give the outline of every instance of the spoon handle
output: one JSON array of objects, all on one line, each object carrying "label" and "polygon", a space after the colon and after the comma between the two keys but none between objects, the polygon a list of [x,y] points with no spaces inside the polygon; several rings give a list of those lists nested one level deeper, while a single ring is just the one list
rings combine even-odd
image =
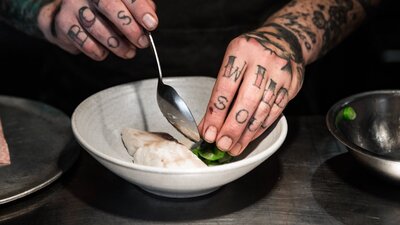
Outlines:
[{"label": "spoon handle", "polygon": [[159,78],[162,83],[162,73],[160,63],[157,52],[153,38],[150,32],[148,32],[148,36],[150,40],[152,50],[153,50],[156,60],[158,68],[159,74]]}]

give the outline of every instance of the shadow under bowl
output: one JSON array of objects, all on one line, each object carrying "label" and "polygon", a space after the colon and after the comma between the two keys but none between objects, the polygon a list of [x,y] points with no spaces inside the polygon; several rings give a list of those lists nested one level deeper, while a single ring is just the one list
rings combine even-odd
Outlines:
[{"label": "shadow under bowl", "polygon": [[[343,99],[334,104],[329,110],[326,117],[326,123],[331,134],[347,147],[356,159],[379,174],[396,181],[400,181],[400,90],[377,90],[353,95]],[[356,115],[355,119],[347,119],[343,112],[350,107],[355,111]]]}]

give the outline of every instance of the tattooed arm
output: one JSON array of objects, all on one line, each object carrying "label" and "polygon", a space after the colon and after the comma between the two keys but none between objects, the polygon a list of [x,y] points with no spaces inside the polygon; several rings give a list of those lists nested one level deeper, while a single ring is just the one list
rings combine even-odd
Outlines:
[{"label": "tattooed arm", "polygon": [[45,5],[53,0],[35,0],[37,1],[29,0],[31,1],[23,0],[2,0],[0,4],[0,20],[12,26],[21,31],[33,36],[40,37],[41,33],[37,25],[37,19],[40,9]]},{"label": "tattooed arm", "polygon": [[338,43],[361,23],[366,16],[366,11],[378,3],[371,0],[293,0],[272,16],[258,29],[235,38],[228,47],[211,96],[206,113],[199,125],[200,133],[207,142],[216,142],[219,148],[233,155],[239,155],[252,140],[262,134],[279,116],[290,100],[294,98],[302,86],[305,66],[317,59]]},{"label": "tattooed arm", "polygon": [[155,3],[151,0],[78,0],[2,0],[0,4],[0,18],[9,24],[31,35],[44,37],[50,42],[59,46],[70,53],[77,53],[82,52],[95,60],[104,60],[110,51],[122,58],[133,58],[136,52],[136,48],[143,48],[147,47],[149,43],[147,37],[144,33],[142,27],[148,30],[153,30],[157,27],[158,21],[155,11]]}]

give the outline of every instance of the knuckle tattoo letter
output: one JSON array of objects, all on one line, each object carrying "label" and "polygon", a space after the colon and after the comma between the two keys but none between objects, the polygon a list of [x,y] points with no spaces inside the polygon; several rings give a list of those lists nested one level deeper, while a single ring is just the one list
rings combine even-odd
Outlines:
[{"label": "knuckle tattoo letter", "polygon": [[228,61],[224,68],[225,68],[223,76],[229,78],[234,77],[234,78],[235,83],[241,75],[243,71],[247,64],[246,60],[243,65],[239,71],[239,66],[234,67],[234,63],[236,58],[236,56],[229,56]]},{"label": "knuckle tattoo letter", "polygon": [[282,87],[278,92],[277,97],[275,101],[275,103],[278,107],[283,108],[285,107],[287,102],[288,96],[288,91],[287,89]]},{"label": "knuckle tattoo letter", "polygon": [[86,33],[83,31],[82,30],[79,26],[75,24],[76,25],[72,25],[68,31],[68,33],[67,33],[70,38],[81,47],[83,47],[84,44],[88,37]]},{"label": "knuckle tattoo letter", "polygon": [[218,96],[217,101],[219,102],[215,102],[214,105],[217,109],[222,110],[224,110],[226,107],[226,103],[228,103],[228,99],[224,96]]},{"label": "knuckle tattoo letter", "polygon": [[124,10],[122,10],[118,12],[117,17],[120,19],[125,21],[121,24],[124,25],[128,25],[132,22],[132,18],[130,16],[126,15]]},{"label": "knuckle tattoo letter", "polygon": [[255,86],[260,89],[263,79],[264,81],[266,69],[263,67],[259,65],[257,65],[257,68],[256,79],[253,84]]},{"label": "knuckle tattoo letter", "polygon": [[247,129],[251,132],[255,132],[257,129],[257,124],[254,122],[258,121],[254,118],[256,117],[251,117],[248,124]]},{"label": "knuckle tattoo letter", "polygon": [[112,36],[107,39],[107,43],[108,47],[112,48],[116,48],[119,47],[120,43],[117,37],[113,36]]},{"label": "knuckle tattoo letter", "polygon": [[83,27],[88,28],[89,28],[94,24],[96,20],[96,16],[95,15],[89,7],[85,6],[79,9],[79,19]]},{"label": "knuckle tattoo letter", "polygon": [[246,109],[242,109],[240,110],[236,113],[236,114],[235,118],[238,123],[241,124],[245,123],[247,121],[249,114],[249,113]]}]

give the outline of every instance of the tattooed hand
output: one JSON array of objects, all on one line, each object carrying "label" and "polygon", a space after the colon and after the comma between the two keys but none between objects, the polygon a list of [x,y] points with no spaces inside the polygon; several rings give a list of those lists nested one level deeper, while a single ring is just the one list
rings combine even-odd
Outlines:
[{"label": "tattooed hand", "polygon": [[158,20],[155,11],[155,3],[151,0],[83,0],[79,1],[73,0],[57,0],[44,6],[41,10],[38,17],[39,27],[43,33],[46,39],[67,51],[74,54],[81,52],[95,60],[104,60],[110,51],[120,57],[128,59],[134,57],[136,53],[136,48],[144,48],[148,46],[149,42],[147,37],[144,33],[142,27],[148,30],[154,30],[158,24]]},{"label": "tattooed hand", "polygon": [[285,28],[275,23],[270,23],[258,30],[243,35],[233,40],[228,47],[215,85],[208,105],[208,109],[203,119],[199,125],[199,129],[204,139],[208,142],[216,142],[218,147],[222,150],[227,151],[232,155],[239,155],[249,143],[249,142],[263,133],[279,116],[287,104],[299,91],[303,82],[304,63],[301,46],[296,36]]}]

